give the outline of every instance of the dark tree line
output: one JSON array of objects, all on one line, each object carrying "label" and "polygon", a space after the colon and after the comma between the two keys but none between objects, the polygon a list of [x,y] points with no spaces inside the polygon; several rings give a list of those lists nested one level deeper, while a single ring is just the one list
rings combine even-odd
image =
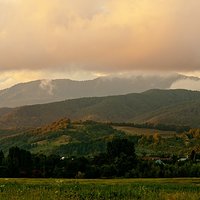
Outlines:
[{"label": "dark tree line", "polygon": [[141,177],[200,177],[200,164],[195,161],[196,154],[193,150],[190,156],[190,159],[184,162],[178,162],[176,158],[174,158],[164,163],[163,162],[159,162],[144,160],[142,158],[138,158],[135,153],[134,142],[126,139],[113,139],[113,141],[107,143],[107,149],[106,153],[102,153],[92,157],[61,157],[58,155],[52,155],[46,156],[42,154],[32,154],[28,151],[14,147],[10,148],[7,156],[5,157],[2,151],[0,151],[0,177],[38,177],[70,178],[103,178],[124,177],[128,178]]}]

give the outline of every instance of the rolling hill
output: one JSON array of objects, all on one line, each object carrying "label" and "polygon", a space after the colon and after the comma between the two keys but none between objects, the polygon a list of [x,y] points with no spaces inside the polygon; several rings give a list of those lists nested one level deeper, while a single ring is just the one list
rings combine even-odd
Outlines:
[{"label": "rolling hill", "polygon": [[61,119],[42,127],[28,130],[14,130],[6,131],[4,130],[0,131],[0,142],[1,150],[7,153],[9,149],[14,146],[17,146],[35,153],[53,154],[57,153],[61,155],[71,156],[74,155],[85,155],[98,153],[106,150],[106,141],[110,141],[114,137],[123,137],[124,133],[115,129],[108,125],[94,122],[72,123],[67,119]]},{"label": "rolling hill", "polygon": [[107,124],[90,121],[82,122],[74,122],[64,118],[42,127],[28,130],[0,130],[0,146],[6,155],[9,150],[9,148],[17,146],[23,149],[30,151],[35,154],[43,154],[47,155],[52,154],[58,154],[61,156],[81,156],[86,155],[95,156],[96,154],[105,152],[107,143],[114,138],[127,138],[134,141],[137,155],[141,156],[145,155],[156,156],[170,155],[175,154],[179,156],[183,155],[187,155],[194,149],[199,150],[200,138],[199,129],[193,129],[187,132],[177,134],[175,131],[162,131],[157,129],[137,128],[128,125],[124,126],[119,125],[112,126]]},{"label": "rolling hill", "polygon": [[153,75],[147,76],[137,75],[125,78],[123,77],[101,77],[93,80],[83,81],[74,81],[66,79],[48,80],[39,80],[25,83],[21,83],[9,88],[0,91],[0,107],[15,107],[27,105],[40,104],[66,100],[67,99],[72,99],[84,97],[95,97],[117,95],[121,95],[131,93],[142,92],[151,89],[166,89],[170,88],[172,84],[177,82],[179,80],[191,79],[192,80],[200,80],[197,78],[184,76],[177,74],[166,76]]},{"label": "rolling hill", "polygon": [[46,104],[42,104],[29,106],[25,106],[11,109],[0,109],[0,129],[32,128],[42,126],[62,118],[69,118],[74,121],[85,120],[93,120],[103,122],[132,122],[143,123],[147,122],[169,124],[188,125],[194,127],[200,127],[200,92],[184,90],[150,90],[142,93],[134,93],[125,95],[102,97],[84,98],[64,101]]}]

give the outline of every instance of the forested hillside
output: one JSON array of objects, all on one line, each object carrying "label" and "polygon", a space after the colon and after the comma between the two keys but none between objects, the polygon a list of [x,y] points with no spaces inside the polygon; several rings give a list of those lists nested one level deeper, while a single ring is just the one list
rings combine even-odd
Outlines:
[{"label": "forested hillside", "polygon": [[109,125],[93,122],[72,123],[69,119],[62,119],[43,127],[30,130],[0,130],[0,145],[1,149],[6,153],[10,147],[17,146],[27,150],[31,150],[31,152],[37,153],[41,152],[47,155],[47,154],[56,153],[62,155],[87,155],[94,154],[105,151],[106,143],[111,140],[115,137],[124,137],[125,134],[122,132],[114,129]]},{"label": "forested hillside", "polygon": [[74,121],[87,120],[93,120],[103,122],[129,122],[144,123],[149,122],[156,123],[169,124],[188,125],[192,127],[200,127],[200,92],[184,90],[151,90],[141,93],[135,93],[126,95],[103,97],[83,98],[53,103],[28,106],[10,109],[0,109],[0,129],[33,128],[46,125],[61,118],[69,118]]},{"label": "forested hillside", "polygon": [[[115,125],[100,123],[92,121],[78,122],[72,122],[68,119],[62,119],[45,126],[29,130],[0,130],[0,149],[7,153],[9,148],[17,146],[23,149],[31,151],[33,153],[42,153],[46,155],[53,154],[55,153],[61,156],[93,156],[99,153],[104,153],[106,149],[106,144],[116,138],[126,138],[135,143],[136,152],[138,156],[154,156],[169,157],[173,155],[180,156],[186,156],[193,150],[200,151],[199,147],[200,143],[200,129],[189,129],[185,127],[176,126],[178,132],[174,131],[176,127],[159,125],[153,129],[148,125],[141,125],[141,128],[136,125],[134,126],[127,124],[123,126],[115,124]],[[164,127],[166,130],[159,130],[158,127]]]}]

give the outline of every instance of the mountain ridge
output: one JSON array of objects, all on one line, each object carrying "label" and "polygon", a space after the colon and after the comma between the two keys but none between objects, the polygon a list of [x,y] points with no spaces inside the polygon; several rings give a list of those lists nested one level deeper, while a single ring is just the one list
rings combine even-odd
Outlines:
[{"label": "mountain ridge", "polygon": [[[175,90],[151,90],[141,93],[131,93],[126,95],[122,95],[102,97],[85,97],[83,98],[45,104],[40,104],[15,108],[2,111],[0,108],[0,128],[23,128],[38,127],[52,122],[60,118],[69,118],[74,121],[85,120],[91,120],[103,122],[135,122],[139,123],[152,122],[156,123],[165,122],[164,124],[174,124],[194,126],[200,126],[200,92],[196,91],[183,90],[179,89]],[[187,111],[190,114],[186,114]]]},{"label": "mountain ridge", "polygon": [[[143,92],[150,89],[169,89],[173,83],[177,81],[186,79],[197,80],[193,77],[189,77],[177,74],[169,76],[163,76],[155,75],[147,76],[137,75],[129,77],[100,77],[92,80],[78,81],[67,79],[43,80],[38,80],[25,83],[20,83],[9,88],[0,91],[0,107],[17,107],[25,105],[43,104],[52,102],[61,101],[68,99],[76,99],[84,97],[99,97],[104,96],[119,95],[131,93]],[[196,79],[200,80],[199,78]]]}]

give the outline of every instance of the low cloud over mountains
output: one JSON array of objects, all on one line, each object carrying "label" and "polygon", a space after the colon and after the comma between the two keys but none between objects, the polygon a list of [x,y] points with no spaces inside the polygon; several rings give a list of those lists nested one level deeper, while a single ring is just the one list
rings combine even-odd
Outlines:
[{"label": "low cloud over mountains", "polygon": [[200,80],[199,78],[183,76],[183,75],[174,74],[174,75],[163,76],[157,75],[152,75],[146,76],[138,75],[126,77],[118,76],[120,77],[103,77],[92,80],[84,81],[73,81],[68,79],[46,80],[39,80],[25,83],[21,83],[14,86],[10,88],[6,89],[0,91],[0,107],[15,107],[19,106],[36,104],[47,103],[56,101],[60,101],[68,99],[74,99],[84,97],[97,97],[104,96],[119,95],[138,92],[142,92],[151,89],[184,89],[199,90],[200,88],[199,86]]}]

